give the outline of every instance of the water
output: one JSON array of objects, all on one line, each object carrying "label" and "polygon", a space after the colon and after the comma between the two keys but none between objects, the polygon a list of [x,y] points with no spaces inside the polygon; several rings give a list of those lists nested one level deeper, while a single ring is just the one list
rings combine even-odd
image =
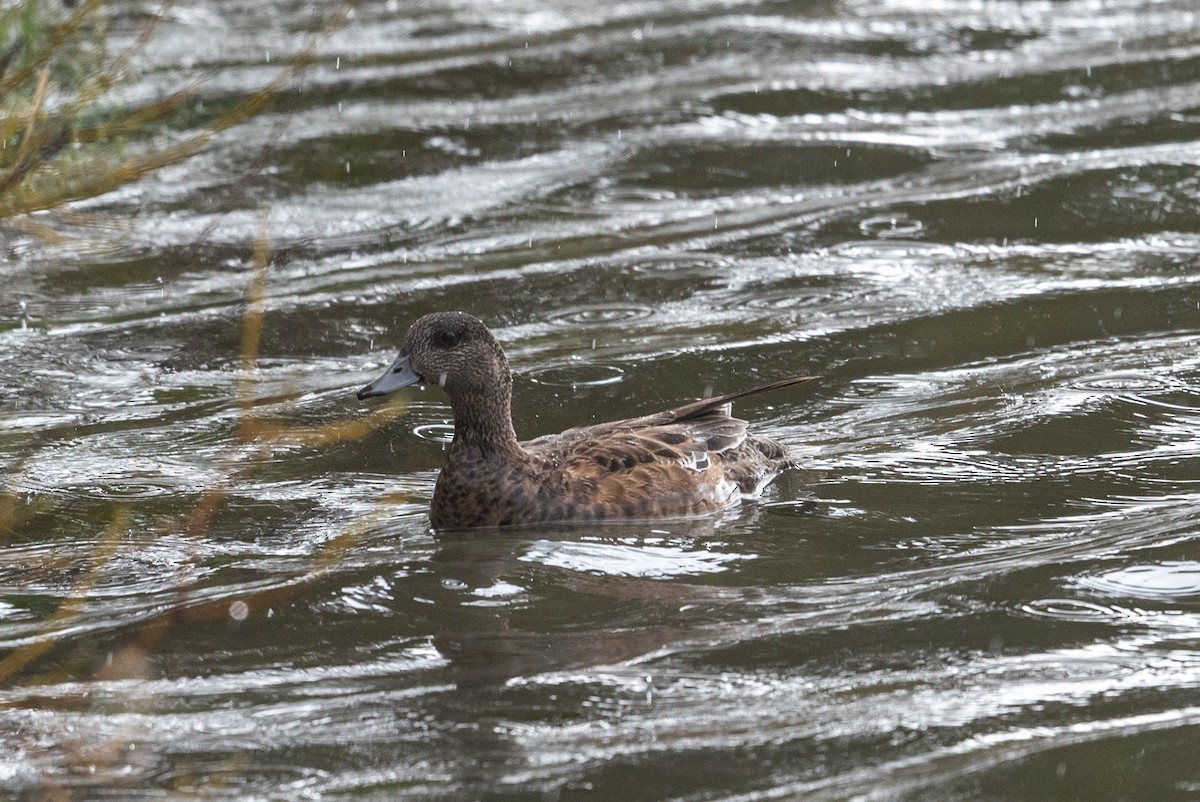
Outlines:
[{"label": "water", "polygon": [[[1200,18],[1192,2],[941,3],[865,2],[428,3],[364,4],[320,44],[317,61],[267,111],[189,162],[40,222],[72,235],[58,244],[5,228],[0,330],[0,449],[7,493],[0,503],[0,786],[6,799],[722,799],[1196,799],[1200,794],[1200,511]],[[407,392],[399,405],[357,403],[352,393],[388,363],[409,321],[441,308],[468,308],[493,326],[516,370],[516,428],[524,438],[805,372],[822,380],[741,404],[739,412],[794,448],[803,467],[780,478],[760,501],[709,519],[454,535],[430,532],[426,512],[451,413],[437,388]],[[204,105],[227,106],[275,77],[333,6],[198,2],[173,5],[124,92],[142,99],[198,79]],[[257,237],[270,249],[256,362],[242,363]],[[139,11],[116,2],[117,38],[136,36]]]}]

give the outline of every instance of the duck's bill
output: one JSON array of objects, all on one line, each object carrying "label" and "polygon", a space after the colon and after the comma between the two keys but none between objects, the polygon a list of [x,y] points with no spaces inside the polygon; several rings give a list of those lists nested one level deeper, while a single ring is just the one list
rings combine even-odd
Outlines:
[{"label": "duck's bill", "polygon": [[422,378],[411,369],[408,356],[402,355],[392,363],[384,374],[358,391],[357,396],[359,400],[388,394],[407,386],[421,382]]}]

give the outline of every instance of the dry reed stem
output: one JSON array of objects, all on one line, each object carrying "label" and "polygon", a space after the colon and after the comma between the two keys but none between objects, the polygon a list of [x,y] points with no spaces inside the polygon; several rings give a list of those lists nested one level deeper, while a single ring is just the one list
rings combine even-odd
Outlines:
[{"label": "dry reed stem", "polygon": [[28,156],[30,143],[33,139],[34,128],[45,97],[50,67],[46,66],[41,71],[33,99],[32,108],[26,128],[25,134],[19,147],[15,161],[19,166]]},{"label": "dry reed stem", "polygon": [[[253,272],[248,285],[241,351],[242,374],[235,384],[238,438],[223,461],[222,479],[208,487],[190,511],[178,523],[193,540],[203,536],[213,515],[226,497],[234,479],[270,454],[276,444],[298,444],[317,447],[360,438],[398,418],[407,407],[402,401],[392,401],[364,416],[315,427],[274,426],[260,422],[254,412],[253,375],[261,343],[270,252],[264,230],[255,240]],[[247,615],[287,599],[334,568],[341,557],[357,543],[361,535],[387,514],[383,505],[378,511],[356,520],[314,554],[310,566],[282,585],[230,598],[208,601],[189,600],[189,590],[180,588],[178,606],[142,626],[137,639],[139,647],[148,650],[167,632],[172,621],[228,618],[231,604],[243,602]],[[155,168],[180,161],[206,145],[214,135],[259,112],[281,88],[311,63],[318,42],[341,26],[358,0],[346,0],[327,20],[321,30],[275,79],[230,111],[218,117],[205,130],[177,145],[126,161],[84,187],[91,193],[130,181]],[[51,628],[77,615],[88,592],[93,587],[104,564],[112,557],[129,519],[129,511],[121,507],[102,535],[92,556],[94,564],[46,624],[44,637],[0,659],[0,681],[7,680],[53,647],[57,639]],[[106,129],[98,127],[96,136],[169,113],[194,92],[190,88],[135,112]],[[76,188],[20,206],[25,211],[46,208],[71,198],[89,196]],[[0,534],[17,517],[17,497],[11,493],[0,494]],[[145,30],[137,42],[111,63],[106,71],[112,76],[149,37]],[[35,115],[31,116],[22,147],[32,148]],[[34,105],[39,108],[46,88],[47,73],[43,71]],[[245,444],[258,442],[248,461],[243,459]],[[15,469],[8,472],[10,481]]]},{"label": "dry reed stem", "polygon": [[[222,480],[207,489],[199,502],[184,519],[184,531],[193,539],[202,536],[237,475],[248,470],[271,454],[276,444],[298,444],[320,446],[361,438],[399,417],[407,407],[402,401],[394,401],[366,416],[315,427],[275,426],[263,423],[256,417],[253,388],[261,342],[270,255],[265,220],[255,240],[252,274],[248,282],[240,354],[242,370],[235,383],[238,438],[223,461]],[[187,589],[181,589],[177,608],[143,628],[139,642],[146,649],[164,635],[170,621],[220,620],[232,616],[232,605],[241,603],[240,614],[246,616],[262,611],[287,599],[328,572],[385,513],[382,507],[378,512],[361,518],[329,541],[315,554],[309,567],[286,582],[271,588],[240,594],[236,597],[196,602],[187,599]],[[243,446],[253,442],[259,444],[247,460],[237,461]]]},{"label": "dry reed stem", "polygon": [[52,227],[28,217],[17,217],[5,221],[7,225],[20,232],[34,237],[44,243],[52,245],[62,245],[68,243],[71,239]]},{"label": "dry reed stem", "polygon": [[[271,81],[198,131],[173,145],[138,155],[99,169],[95,160],[57,165],[59,187],[55,189],[21,187],[21,179],[45,159],[34,158],[9,186],[0,182],[0,193],[8,188],[7,197],[0,197],[0,218],[50,209],[72,201],[95,196],[132,182],[148,173],[185,160],[205,149],[218,134],[259,113],[282,88],[312,63],[319,43],[342,26],[358,0],[344,0],[327,18],[321,28]],[[137,40],[108,64],[86,90],[60,110],[58,117],[67,119],[98,99],[125,69],[132,55],[145,47],[162,11],[141,31]],[[110,125],[98,127],[77,141],[103,142],[103,137],[128,132],[138,125],[170,114],[196,92],[196,87],[188,87],[161,101],[141,107]],[[41,136],[52,145],[49,149],[56,153],[69,142],[65,126],[57,137]],[[167,0],[162,9],[172,4]]]},{"label": "dry reed stem", "polygon": [[115,512],[112,520],[101,534],[91,556],[92,564],[72,590],[45,624],[41,638],[15,650],[0,660],[0,683],[5,681],[51,649],[57,640],[53,632],[55,625],[63,624],[78,614],[88,594],[98,581],[103,570],[116,550],[121,536],[128,530],[129,511],[122,506]]},{"label": "dry reed stem", "polygon": [[0,546],[6,546],[10,543],[15,532],[15,526],[21,517],[20,513],[23,507],[13,486],[17,478],[22,474],[30,455],[23,455],[2,475],[3,483],[0,487]]},{"label": "dry reed stem", "polygon": [[[37,153],[40,149],[40,144],[45,139],[44,135],[34,136],[35,128],[45,98],[49,71],[49,66],[42,68],[35,92],[25,131],[12,165],[7,174],[0,178],[0,194],[21,181],[37,161]],[[36,139],[38,147],[33,147]]]}]

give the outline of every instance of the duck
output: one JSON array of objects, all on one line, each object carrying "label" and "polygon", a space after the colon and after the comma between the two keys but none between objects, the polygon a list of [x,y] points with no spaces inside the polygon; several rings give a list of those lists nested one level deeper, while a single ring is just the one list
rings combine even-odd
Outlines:
[{"label": "duck", "polygon": [[697,401],[651,415],[578,427],[520,442],[512,422],[512,371],[502,348],[482,320],[460,310],[427,314],[414,322],[403,337],[398,356],[381,376],[357,391],[358,400],[383,396],[412,385],[436,385],[446,392],[454,417],[454,434],[445,465],[437,479],[430,506],[430,522],[438,531],[545,524],[668,518],[703,515],[737,505],[743,497],[754,497],[791,462],[787,449],[774,439],[749,432],[747,421],[732,416],[732,401],[812,380],[815,376],[799,376]]}]

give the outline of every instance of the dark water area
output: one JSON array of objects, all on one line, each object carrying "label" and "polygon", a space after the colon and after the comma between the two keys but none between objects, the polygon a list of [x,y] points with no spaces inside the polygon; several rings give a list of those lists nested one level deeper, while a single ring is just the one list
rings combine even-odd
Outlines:
[{"label": "dark water area", "polygon": [[[197,115],[233,105],[270,81],[316,37],[318,58],[258,116],[219,136],[207,152],[101,197],[37,218],[63,241],[0,226],[0,466],[0,799],[1057,800],[1200,800],[1200,11],[1192,0],[1016,2],[629,2],[426,0],[359,4],[341,28],[319,35],[334,5],[242,2],[173,4],[119,93],[143,101],[198,81]],[[680,404],[703,395],[812,372],[820,381],[740,403],[738,413],[793,449],[799,461],[756,501],[708,518],[457,534],[430,530],[427,503],[451,433],[449,408],[438,388],[406,390],[393,405],[356,401],[354,391],[385,368],[410,321],[439,309],[468,309],[491,325],[514,365],[516,430],[523,438]],[[135,38],[148,8],[114,2],[114,48]],[[266,274],[256,271],[255,241],[270,254]],[[245,359],[259,307],[262,338]]]}]

